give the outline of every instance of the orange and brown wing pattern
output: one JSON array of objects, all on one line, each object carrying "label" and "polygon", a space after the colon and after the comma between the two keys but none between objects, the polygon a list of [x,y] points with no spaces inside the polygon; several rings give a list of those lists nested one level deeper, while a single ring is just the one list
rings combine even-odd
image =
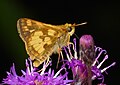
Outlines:
[{"label": "orange and brown wing pattern", "polygon": [[43,28],[43,23],[41,22],[35,21],[30,19],[24,18],[22,18],[18,20],[17,25],[18,32],[20,33],[20,37],[24,40],[26,40],[30,35],[32,33],[37,30],[41,30],[39,29]]},{"label": "orange and brown wing pattern", "polygon": [[25,43],[25,45],[27,52],[29,55],[31,60],[35,60],[34,62],[34,66],[38,67],[38,66],[46,60],[53,52],[55,50],[58,48],[57,41],[59,40],[58,38],[62,35],[61,30],[62,29],[60,29],[55,26],[39,22],[29,19],[25,18],[21,18],[23,19],[19,19],[17,24],[18,30],[18,31],[20,34],[20,36]]}]

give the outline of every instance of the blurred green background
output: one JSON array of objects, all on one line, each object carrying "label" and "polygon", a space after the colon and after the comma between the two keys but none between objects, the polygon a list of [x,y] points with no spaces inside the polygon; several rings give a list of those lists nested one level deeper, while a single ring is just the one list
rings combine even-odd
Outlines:
[{"label": "blurred green background", "polygon": [[[93,0],[81,0],[77,1],[73,0],[74,1],[66,0],[53,1],[49,0],[50,1],[44,0],[1,0],[0,3],[0,81],[1,81],[3,80],[1,79],[6,77],[6,71],[10,71],[9,70],[13,63],[14,62],[17,69],[16,69],[19,75],[21,69],[25,69],[25,60],[28,56],[24,47],[24,44],[22,40],[21,40],[17,31],[16,24],[17,20],[24,17],[28,18],[47,23],[52,24],[65,24],[66,22],[71,23],[75,23],[88,22],[88,24],[83,26],[78,27],[76,27],[80,29],[76,29],[76,33],[79,37],[83,35],[84,34],[90,34],[94,37],[95,43],[96,45],[101,47],[107,50],[109,55],[109,59],[105,65],[106,66],[115,61],[117,62],[117,65],[109,70],[108,71],[109,75],[106,77],[105,82],[109,85],[114,85],[118,82],[118,78],[116,77],[120,76],[120,68],[119,70],[120,63],[119,65],[120,58],[119,51],[120,47],[119,43],[120,39],[119,37],[120,31],[119,32],[120,26],[120,3],[114,0],[112,1],[107,2],[98,0],[97,1]],[[72,38],[75,37],[73,34]]]}]

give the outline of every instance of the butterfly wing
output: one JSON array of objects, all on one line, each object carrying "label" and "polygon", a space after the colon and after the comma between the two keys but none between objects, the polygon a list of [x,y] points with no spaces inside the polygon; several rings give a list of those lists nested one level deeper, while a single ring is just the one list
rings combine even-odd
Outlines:
[{"label": "butterfly wing", "polygon": [[[66,37],[65,33],[62,33],[62,30],[58,27],[60,26],[56,26],[48,24],[47,24],[40,22],[25,18],[21,18],[20,20],[19,18],[17,25],[18,31],[20,34],[20,36],[25,43],[25,45],[27,52],[29,55],[31,60],[35,60],[34,62],[34,66],[38,67],[38,66],[46,60],[53,52],[58,51],[59,45],[61,45],[61,43],[64,43],[59,41],[61,41],[61,38],[65,38]],[[59,46],[61,47],[63,46]]]}]

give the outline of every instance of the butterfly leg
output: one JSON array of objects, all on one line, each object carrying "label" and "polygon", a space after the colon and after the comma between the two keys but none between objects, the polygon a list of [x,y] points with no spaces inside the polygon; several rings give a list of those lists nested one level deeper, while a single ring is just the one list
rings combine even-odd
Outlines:
[{"label": "butterfly leg", "polygon": [[[64,59],[63,54],[61,50],[60,54],[61,52],[62,62]],[[63,63],[64,65],[64,62]]]},{"label": "butterfly leg", "polygon": [[58,48],[58,59],[56,68],[58,68],[58,66],[60,58],[60,54],[62,50],[60,49],[62,48]]}]

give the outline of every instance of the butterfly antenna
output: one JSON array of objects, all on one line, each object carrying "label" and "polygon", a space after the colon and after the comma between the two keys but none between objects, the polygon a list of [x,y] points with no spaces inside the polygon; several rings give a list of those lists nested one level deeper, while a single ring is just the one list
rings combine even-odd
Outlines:
[{"label": "butterfly antenna", "polygon": [[73,26],[78,26],[87,24],[87,22],[85,22],[83,23],[77,24],[73,24]]},{"label": "butterfly antenna", "polygon": [[[83,25],[88,23],[86,22],[78,24],[73,24],[73,26],[78,26]],[[74,32],[74,36],[75,35],[78,40],[79,38]]]}]

